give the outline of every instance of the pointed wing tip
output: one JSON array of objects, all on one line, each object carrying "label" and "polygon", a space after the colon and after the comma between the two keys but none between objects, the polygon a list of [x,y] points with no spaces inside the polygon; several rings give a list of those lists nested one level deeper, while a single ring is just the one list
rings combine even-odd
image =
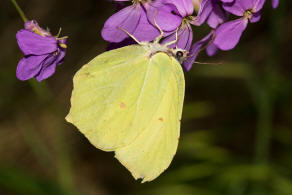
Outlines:
[{"label": "pointed wing tip", "polygon": [[137,180],[141,180],[141,182],[142,184],[148,182],[150,182],[157,178],[159,176],[153,177],[155,178],[151,177],[147,177],[146,174],[142,174],[134,171],[134,170],[129,168],[126,164],[126,163],[120,160],[119,157],[115,151],[115,155],[114,157],[129,171],[136,181]]},{"label": "pointed wing tip", "polygon": [[73,123],[70,113],[65,117],[65,120],[70,123]]}]

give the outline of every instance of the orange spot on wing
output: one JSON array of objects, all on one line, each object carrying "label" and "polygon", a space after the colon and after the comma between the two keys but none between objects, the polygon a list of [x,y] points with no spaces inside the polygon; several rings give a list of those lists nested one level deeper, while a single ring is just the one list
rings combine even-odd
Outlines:
[{"label": "orange spot on wing", "polygon": [[126,104],[122,102],[120,104],[120,108],[126,108]]},{"label": "orange spot on wing", "polygon": [[162,122],[164,121],[164,120],[161,116],[158,120]]}]

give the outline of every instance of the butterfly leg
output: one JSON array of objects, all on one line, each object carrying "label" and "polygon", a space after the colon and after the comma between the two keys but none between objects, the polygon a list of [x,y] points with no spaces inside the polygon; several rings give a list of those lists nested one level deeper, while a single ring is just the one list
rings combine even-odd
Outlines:
[{"label": "butterfly leg", "polygon": [[179,28],[177,28],[176,31],[176,39],[172,41],[165,44],[165,46],[169,46],[173,44],[177,43],[178,39],[178,32]]},{"label": "butterfly leg", "polygon": [[157,29],[159,30],[160,34],[157,38],[156,36],[156,40],[155,38],[154,42],[157,43],[163,38],[164,34],[163,30],[161,29],[156,20],[157,19],[155,19],[158,12],[156,12],[153,19],[154,21],[154,23]]},{"label": "butterfly leg", "polygon": [[136,42],[140,45],[143,45],[138,39],[126,30],[121,27],[117,27],[124,32]]}]

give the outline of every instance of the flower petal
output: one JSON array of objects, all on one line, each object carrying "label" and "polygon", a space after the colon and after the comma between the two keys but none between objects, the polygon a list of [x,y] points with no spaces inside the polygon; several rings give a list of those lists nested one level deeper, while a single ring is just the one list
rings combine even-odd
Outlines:
[{"label": "flower petal", "polygon": [[144,6],[146,10],[148,19],[152,25],[155,25],[154,21],[154,17],[158,25],[163,31],[172,32],[176,30],[181,24],[182,20],[182,17],[174,14],[172,13],[177,11],[177,10],[174,5],[170,4],[162,4],[161,2],[157,1],[157,3],[155,3],[145,4]]},{"label": "flower petal", "polygon": [[189,71],[192,67],[192,66],[196,59],[203,46],[207,44],[212,40],[213,34],[215,32],[211,31],[209,34],[199,41],[193,44],[191,48],[189,53],[189,57],[185,60],[183,64],[187,71]]},{"label": "flower petal", "polygon": [[[184,28],[179,30],[178,33],[178,39],[177,43],[169,46],[170,48],[174,48],[177,47],[181,49],[188,50],[190,49],[192,42],[193,38],[193,34],[191,26],[188,23]],[[175,40],[176,38],[176,32],[174,32],[174,33],[167,37],[162,41],[162,44],[164,44]]]},{"label": "flower petal", "polygon": [[212,11],[213,9],[213,5],[211,1],[212,0],[203,0],[201,3],[199,11],[196,17],[195,16],[195,20],[191,23],[197,26],[199,26],[204,23]]},{"label": "flower petal", "polygon": [[66,54],[66,50],[62,48],[63,49],[58,49],[58,56],[56,60],[57,65],[61,65],[64,61],[65,56]]},{"label": "flower petal", "polygon": [[123,40],[128,37],[128,35],[120,29],[119,28],[119,27],[124,29],[128,31],[129,33],[133,34],[138,25],[140,19],[142,7],[141,8],[140,4],[134,4],[136,5],[129,6],[121,10],[115,14],[113,15],[106,21],[102,30],[102,36],[106,41],[113,42],[119,42]]},{"label": "flower petal", "polygon": [[[57,62],[56,61],[57,65],[63,64],[62,63],[64,62],[64,58],[66,54],[66,48],[59,47],[57,53],[58,51],[58,56],[56,60]],[[67,39],[63,39],[59,41],[59,43],[64,44],[66,45]]]},{"label": "flower petal", "polygon": [[21,30],[17,32],[16,36],[18,44],[24,55],[42,55],[46,54],[51,53],[57,50],[57,41],[55,37],[44,37],[32,32],[28,30]]},{"label": "flower petal", "polygon": [[278,7],[279,3],[279,0],[272,0],[272,6],[274,9]]},{"label": "flower petal", "polygon": [[177,9],[180,15],[180,16],[185,17],[193,14],[194,10],[194,4],[192,0],[167,0],[168,3],[175,5],[175,6]]},{"label": "flower petal", "polygon": [[248,20],[245,18],[239,18],[241,19],[234,20],[223,24],[219,26],[215,32],[216,38],[215,36],[214,44],[219,48],[222,50],[230,50],[234,48],[237,44],[238,43],[243,32],[246,28],[248,23]]},{"label": "flower petal", "polygon": [[42,68],[41,65],[47,56],[48,55],[43,55],[39,56],[29,56],[25,57],[19,61],[16,71],[16,77],[20,80],[24,81],[29,79],[37,75],[41,69]]},{"label": "flower petal", "polygon": [[42,68],[39,73],[36,77],[37,81],[39,81],[39,82],[48,78],[54,74],[56,69],[57,61],[58,56],[52,55],[49,56],[44,60],[42,64]]},{"label": "flower petal", "polygon": [[218,49],[215,44],[211,43],[213,44],[211,44],[206,48],[206,52],[208,56],[214,56],[218,51]]},{"label": "flower petal", "polygon": [[266,1],[267,0],[254,0],[253,12],[258,12],[263,8],[264,4]]},{"label": "flower petal", "polygon": [[255,23],[259,21],[261,19],[261,15],[260,11],[254,14],[252,14],[252,16],[250,20],[251,23]]},{"label": "flower petal", "polygon": [[213,3],[213,9],[209,16],[207,20],[207,24],[212,28],[214,29],[221,24],[227,20],[227,15],[222,9],[219,5],[218,3]]},{"label": "flower petal", "polygon": [[238,16],[243,16],[246,11],[252,9],[254,6],[254,1],[256,0],[237,0],[233,2],[235,3],[223,3],[223,7],[226,11]]},{"label": "flower petal", "polygon": [[146,14],[144,10],[142,8],[141,13],[141,17],[138,25],[134,33],[133,32],[134,37],[138,39],[140,41],[153,41],[156,37],[160,35],[160,33],[158,29],[149,22]]}]

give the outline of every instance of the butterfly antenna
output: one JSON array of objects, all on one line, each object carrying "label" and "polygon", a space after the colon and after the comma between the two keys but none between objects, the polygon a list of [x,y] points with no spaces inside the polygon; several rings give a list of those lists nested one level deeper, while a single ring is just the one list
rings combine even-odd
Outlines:
[{"label": "butterfly antenna", "polygon": [[161,34],[157,37],[156,38],[154,41],[156,43],[157,43],[163,38],[164,34],[163,30],[161,29],[156,20],[156,16],[158,12],[157,10],[154,15],[153,21],[154,19],[154,25],[156,26],[160,33]]},{"label": "butterfly antenna", "polygon": [[[176,36],[175,40],[172,41],[165,44],[166,47],[167,45],[167,47],[173,44],[176,44],[178,41],[178,32],[179,28],[177,28],[176,31]],[[177,49],[177,44],[176,47]]]},{"label": "butterfly antenna", "polygon": [[204,62],[206,63],[202,62],[195,61],[194,64],[198,64],[207,65],[219,65],[224,64],[222,62],[214,63]]},{"label": "butterfly antenna", "polygon": [[117,27],[124,32],[136,42],[140,45],[142,45],[142,43],[133,35],[126,30],[121,27]]}]

